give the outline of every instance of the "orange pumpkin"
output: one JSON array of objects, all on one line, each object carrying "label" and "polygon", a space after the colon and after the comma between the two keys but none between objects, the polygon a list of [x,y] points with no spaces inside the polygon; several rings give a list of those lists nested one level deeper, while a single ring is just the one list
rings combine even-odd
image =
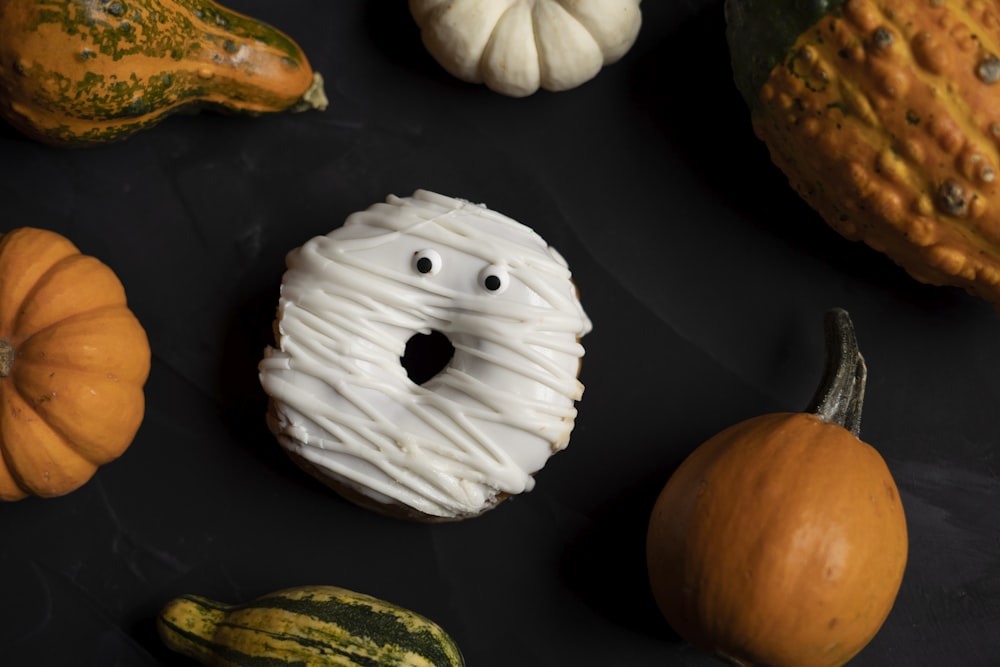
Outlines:
[{"label": "orange pumpkin", "polygon": [[0,402],[0,500],[17,500],[30,495],[47,497],[63,495],[78,488],[92,477],[99,466],[120,456],[130,445],[144,416],[144,385],[150,369],[150,350],[145,331],[127,306],[123,286],[112,270],[98,259],[82,254],[70,241],[55,232],[22,227],[0,236]]},{"label": "orange pumpkin", "polygon": [[866,372],[847,313],[837,309],[828,319],[829,365],[810,412],[765,414],[729,427],[697,448],[671,476],[653,507],[647,538],[647,555],[651,590],[665,618],[682,638],[700,648],[740,666],[799,667],[837,667],[847,662],[869,643],[888,616],[901,585],[908,549],[906,522],[898,490],[889,469],[877,451],[857,438]]}]

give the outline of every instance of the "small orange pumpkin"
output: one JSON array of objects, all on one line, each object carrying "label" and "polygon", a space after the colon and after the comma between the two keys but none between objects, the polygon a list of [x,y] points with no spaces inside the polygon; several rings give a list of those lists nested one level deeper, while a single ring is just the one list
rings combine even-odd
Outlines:
[{"label": "small orange pumpkin", "polygon": [[127,306],[123,286],[112,270],[96,258],[82,254],[68,239],[51,231],[21,227],[0,236],[0,444],[0,499],[10,501],[30,496],[50,497],[66,494],[87,482],[100,466],[120,456],[131,443],[144,416],[144,385],[150,371],[150,349],[144,329]]},{"label": "small orange pumpkin", "polygon": [[847,662],[869,643],[885,621],[895,601],[907,562],[908,541],[905,517],[897,487],[881,455],[857,438],[866,373],[847,312],[837,309],[829,314],[827,329],[829,357],[824,378],[809,412],[762,415],[729,427],[697,448],[671,476],[653,507],[646,541],[651,590],[665,618],[681,637],[693,645],[743,667],[837,667]]}]

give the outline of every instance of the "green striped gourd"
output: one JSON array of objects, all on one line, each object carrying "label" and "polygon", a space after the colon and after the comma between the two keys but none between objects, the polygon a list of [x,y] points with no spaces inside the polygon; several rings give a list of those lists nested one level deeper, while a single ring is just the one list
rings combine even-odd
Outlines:
[{"label": "green striped gourd", "polygon": [[157,617],[159,635],[166,646],[209,667],[276,667],[283,665],[362,667],[464,667],[464,660],[458,647],[440,626],[421,615],[371,596],[332,586],[301,586],[270,593],[245,604],[225,604],[194,595],[183,595],[168,602]]},{"label": "green striped gourd", "polygon": [[0,116],[25,135],[52,145],[87,146],[123,139],[177,112],[210,109],[234,113],[253,114],[326,107],[321,76],[315,73],[299,45],[275,27],[205,0],[1,0],[0,5]]}]

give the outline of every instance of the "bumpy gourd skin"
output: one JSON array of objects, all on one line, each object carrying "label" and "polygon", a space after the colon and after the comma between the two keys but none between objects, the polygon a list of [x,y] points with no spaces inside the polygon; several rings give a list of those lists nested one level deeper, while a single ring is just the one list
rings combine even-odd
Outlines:
[{"label": "bumpy gourd skin", "polygon": [[739,54],[738,62],[734,58],[734,76],[738,88],[751,108],[758,106],[758,91],[801,34],[826,15],[839,9],[845,0],[727,0],[724,6],[727,28],[727,39],[733,52]]},{"label": "bumpy gourd skin", "polygon": [[[1000,15],[995,3],[924,0],[848,0],[805,29],[759,87],[752,108],[753,127],[795,189],[837,232],[886,254],[921,282],[962,287],[1000,307],[1000,223],[996,174],[1000,159]],[[735,79],[748,90],[757,85],[751,63],[741,64],[740,42],[731,41]],[[751,0],[728,0],[727,17],[745,17]],[[730,25],[731,36],[742,26]]]},{"label": "bumpy gourd skin", "polygon": [[3,0],[0,4],[0,116],[29,137],[54,145],[92,145],[120,139],[151,126],[176,111],[206,108],[245,113],[285,111],[302,103],[305,108],[326,106],[320,83],[298,44],[269,25],[204,0]]}]

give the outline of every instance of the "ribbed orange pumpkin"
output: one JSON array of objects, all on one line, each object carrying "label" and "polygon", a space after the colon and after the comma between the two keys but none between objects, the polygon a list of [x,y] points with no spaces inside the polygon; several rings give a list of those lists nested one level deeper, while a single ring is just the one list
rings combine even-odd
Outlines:
[{"label": "ribbed orange pumpkin", "polygon": [[897,487],[881,455],[857,438],[865,370],[845,311],[833,311],[827,334],[838,343],[811,412],[766,414],[729,427],[696,449],[671,476],[656,502],[650,518],[647,547],[650,584],[659,608],[677,633],[692,644],[742,667],[839,667],[856,655],[878,632],[894,604],[902,579],[908,552],[907,526]]},{"label": "ribbed orange pumpkin", "polygon": [[144,416],[144,386],[150,370],[150,349],[144,329],[127,306],[123,286],[112,270],[98,259],[82,254],[68,239],[54,232],[21,227],[0,237],[0,468],[0,500],[17,500],[30,495],[45,497],[60,496],[76,489],[92,478],[99,466],[120,456],[130,445]]}]

